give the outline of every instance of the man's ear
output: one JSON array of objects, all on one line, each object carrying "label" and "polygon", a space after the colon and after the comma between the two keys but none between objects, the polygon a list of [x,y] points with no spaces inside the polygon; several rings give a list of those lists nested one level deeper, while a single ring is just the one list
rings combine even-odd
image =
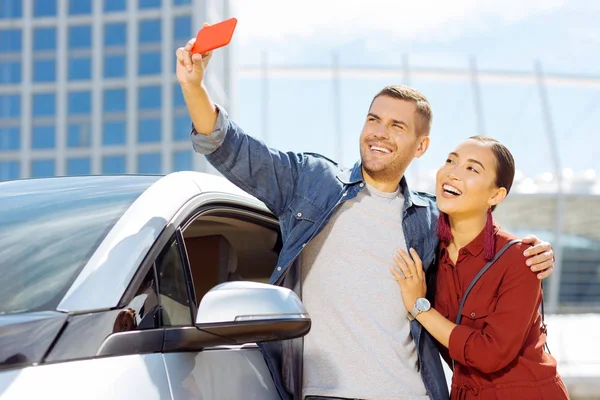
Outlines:
[{"label": "man's ear", "polygon": [[426,152],[429,147],[430,143],[430,137],[427,135],[422,135],[419,139],[419,145],[415,153],[415,158],[419,158]]}]

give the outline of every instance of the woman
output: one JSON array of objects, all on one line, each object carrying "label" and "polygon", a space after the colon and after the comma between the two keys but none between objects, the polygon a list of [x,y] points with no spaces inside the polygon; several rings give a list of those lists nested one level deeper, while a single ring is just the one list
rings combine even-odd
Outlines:
[{"label": "woman", "polygon": [[[506,147],[493,139],[477,136],[468,139],[457,147],[437,173],[436,192],[440,213],[438,232],[441,241],[435,291],[434,309],[425,298],[427,288],[421,261],[414,250],[410,248],[410,256],[401,250],[394,256],[398,269],[390,267],[400,285],[404,304],[409,312],[409,318],[416,318],[443,347],[440,352],[453,370],[451,399],[568,399],[567,391],[557,372],[555,359],[543,350],[546,340],[545,330],[538,308],[542,300],[541,281],[525,266],[524,245],[520,242],[509,244],[515,237],[497,227],[493,222],[491,213],[510,191],[515,170],[513,157]],[[469,285],[487,263],[501,250],[505,250],[480,277],[468,294],[458,320],[460,303]]]}]

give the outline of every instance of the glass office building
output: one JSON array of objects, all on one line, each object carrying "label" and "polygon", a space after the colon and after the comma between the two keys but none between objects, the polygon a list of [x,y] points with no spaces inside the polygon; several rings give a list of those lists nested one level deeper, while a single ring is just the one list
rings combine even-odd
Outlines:
[{"label": "glass office building", "polygon": [[[204,21],[217,21],[230,17],[228,0],[1,0],[0,5],[0,180],[63,175],[138,173],[166,173],[179,170],[206,170],[203,157],[194,154],[189,140],[190,122],[175,74],[175,50],[195,34]],[[228,106],[232,87],[231,66],[231,47],[226,47],[213,60],[207,82],[216,101]]]}]

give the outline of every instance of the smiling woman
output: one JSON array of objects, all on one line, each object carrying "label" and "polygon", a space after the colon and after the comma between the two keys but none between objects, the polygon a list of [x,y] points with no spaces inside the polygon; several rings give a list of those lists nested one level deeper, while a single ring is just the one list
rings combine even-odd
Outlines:
[{"label": "smiling woman", "polygon": [[99,244],[116,222],[139,195],[159,178],[152,176],[133,178],[126,177],[93,177],[37,179],[8,182],[0,184],[0,219],[2,226],[0,233],[0,275],[3,283],[0,287],[0,314],[54,310],[77,275],[85,265]]}]

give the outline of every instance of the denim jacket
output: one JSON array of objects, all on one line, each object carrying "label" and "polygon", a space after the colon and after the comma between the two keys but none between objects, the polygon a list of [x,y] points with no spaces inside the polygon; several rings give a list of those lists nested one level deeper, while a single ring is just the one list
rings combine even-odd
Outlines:
[{"label": "denim jacket", "polygon": [[[298,271],[289,271],[305,245],[321,231],[339,205],[355,197],[365,186],[359,161],[350,169],[340,168],[336,163],[319,154],[283,152],[269,148],[263,143],[246,134],[231,120],[223,109],[217,106],[219,113],[214,132],[209,135],[195,134],[193,126],[191,138],[195,151],[205,155],[209,163],[234,184],[263,202],[279,219],[283,243],[277,264],[269,283],[298,289]],[[425,270],[435,263],[438,240],[436,235],[438,212],[434,196],[410,191],[403,177],[400,183],[405,199],[402,215],[404,231],[408,247],[414,248],[422,259]],[[430,399],[448,399],[449,395],[440,357],[435,341],[416,320],[411,323],[411,331],[418,351],[420,372]],[[296,389],[290,389],[289,378],[283,377],[290,374],[292,359],[281,354],[282,349],[265,343],[261,347],[282,398],[296,398],[300,394],[294,393],[290,397],[286,391],[295,392],[300,386],[298,381],[293,385]]]}]

